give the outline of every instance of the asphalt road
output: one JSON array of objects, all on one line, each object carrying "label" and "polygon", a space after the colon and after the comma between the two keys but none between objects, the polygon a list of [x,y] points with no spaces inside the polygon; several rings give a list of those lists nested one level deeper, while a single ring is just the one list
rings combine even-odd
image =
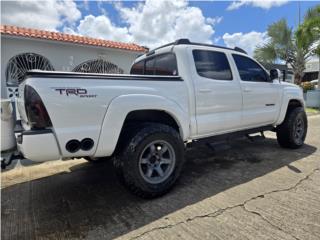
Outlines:
[{"label": "asphalt road", "polygon": [[168,194],[160,198],[152,200],[143,200],[131,195],[117,181],[110,163],[90,164],[83,160],[57,161],[35,165],[25,166],[21,162],[15,168],[2,172],[1,225],[1,239],[158,239],[282,239],[320,239],[320,115],[309,117],[309,131],[305,146],[297,150],[282,149],[278,146],[273,133],[268,134],[267,139],[251,142],[245,138],[231,143],[229,149],[213,152],[211,148],[205,146],[187,151],[187,162],[181,177],[174,189]]}]

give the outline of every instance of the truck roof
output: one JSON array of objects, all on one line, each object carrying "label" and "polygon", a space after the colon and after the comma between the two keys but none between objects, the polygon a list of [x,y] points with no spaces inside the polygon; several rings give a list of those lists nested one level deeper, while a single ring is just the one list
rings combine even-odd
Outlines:
[{"label": "truck roof", "polygon": [[175,41],[161,46],[154,49],[146,53],[146,56],[154,54],[155,51],[165,47],[177,45],[189,45],[204,46],[218,48],[231,50],[239,52],[246,54],[247,54],[247,52],[241,48],[237,47],[233,48],[229,48],[227,47],[210,44],[208,44],[192,42],[188,39],[179,39]]},{"label": "truck roof", "polygon": [[221,46],[211,44],[207,44],[201,43],[192,42],[188,39],[179,39],[175,41],[158,47],[151,50],[146,53],[140,55],[136,58],[134,62],[137,62],[150,56],[155,54],[157,52],[155,51],[161,50],[168,47],[172,46],[181,45],[185,45],[202,46],[216,48],[224,49],[239,52],[245,54],[247,54],[248,53],[244,50],[238,47],[232,48]]}]

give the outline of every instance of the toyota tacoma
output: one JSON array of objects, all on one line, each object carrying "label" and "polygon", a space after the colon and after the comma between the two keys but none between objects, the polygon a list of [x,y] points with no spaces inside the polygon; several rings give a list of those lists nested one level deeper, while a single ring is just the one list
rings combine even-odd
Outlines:
[{"label": "toyota tacoma", "polygon": [[36,71],[29,72],[19,87],[18,109],[21,120],[17,122],[15,133],[18,149],[24,157],[36,161],[45,161],[61,159],[84,158],[91,162],[112,157],[117,174],[124,185],[135,194],[147,198],[159,196],[167,192],[174,184],[179,176],[184,163],[185,149],[197,142],[212,142],[267,131],[275,131],[280,147],[296,149],[303,145],[307,131],[307,122],[302,91],[298,86],[281,81],[279,70],[274,69],[269,72],[258,62],[251,58],[240,48],[229,48],[191,42],[187,39],[181,39],[150,51],[135,59],[130,74],[102,74]]}]

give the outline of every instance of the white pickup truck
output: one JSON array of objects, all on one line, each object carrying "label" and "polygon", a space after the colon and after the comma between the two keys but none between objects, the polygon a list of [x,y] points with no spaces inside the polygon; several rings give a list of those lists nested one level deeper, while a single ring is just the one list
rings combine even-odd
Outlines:
[{"label": "white pickup truck", "polygon": [[122,182],[134,193],[142,197],[155,197],[165,193],[173,186],[181,171],[184,161],[185,148],[191,143],[204,141],[213,142],[217,139],[226,139],[269,130],[276,132],[280,147],[297,148],[303,145],[307,131],[307,124],[302,91],[298,86],[280,81],[278,70],[271,70],[269,74],[260,64],[250,57],[240,48],[233,49],[191,42],[187,39],[181,39],[153,50],[137,58],[132,67],[130,75],[100,74],[91,74],[37,71],[29,72],[19,88],[18,108],[21,118],[17,123],[15,133],[18,149],[24,157],[36,161],[44,161],[60,159],[83,158],[93,161],[102,158],[112,157],[117,172]]}]

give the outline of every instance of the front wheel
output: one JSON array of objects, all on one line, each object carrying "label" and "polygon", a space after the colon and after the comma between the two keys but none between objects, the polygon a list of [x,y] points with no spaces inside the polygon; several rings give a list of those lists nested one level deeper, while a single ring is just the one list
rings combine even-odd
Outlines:
[{"label": "front wheel", "polygon": [[124,146],[119,156],[115,158],[115,167],[122,183],[134,194],[144,198],[152,198],[162,195],[171,189],[179,176],[184,162],[184,145],[177,131],[169,126],[155,123],[151,123],[143,126],[132,134],[127,142]]},{"label": "front wheel", "polygon": [[277,135],[277,139],[280,146],[282,147],[295,149],[301,147],[304,143],[306,137],[308,124],[306,114],[303,107],[298,107],[288,111],[288,112],[283,123],[277,127],[276,131]]}]

